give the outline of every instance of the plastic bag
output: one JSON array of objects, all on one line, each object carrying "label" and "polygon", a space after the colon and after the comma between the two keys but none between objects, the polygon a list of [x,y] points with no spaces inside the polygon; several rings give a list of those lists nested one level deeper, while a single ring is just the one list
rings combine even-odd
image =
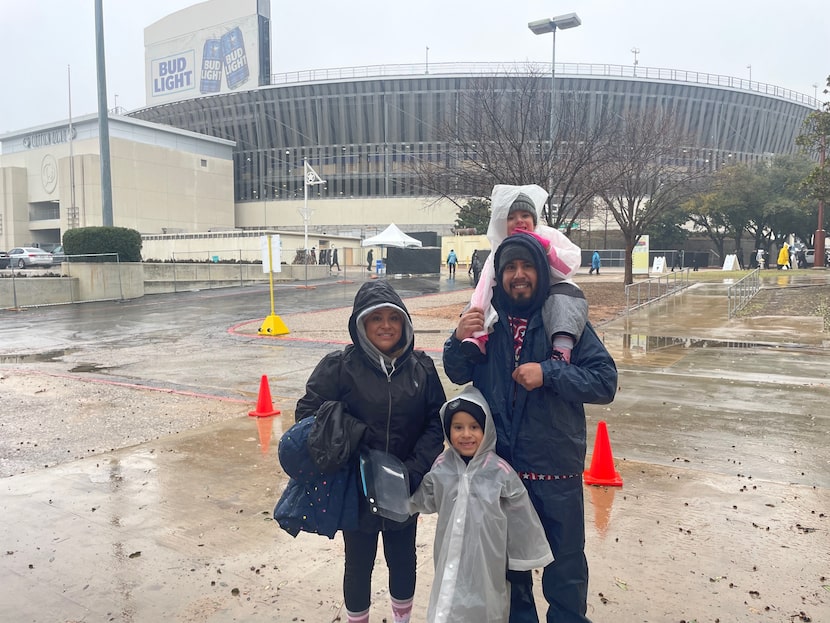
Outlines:
[{"label": "plastic bag", "polygon": [[402,522],[410,518],[409,505],[410,492],[408,470],[400,460],[395,456],[379,450],[370,449],[361,451],[359,462],[361,486],[372,513],[395,521]]}]

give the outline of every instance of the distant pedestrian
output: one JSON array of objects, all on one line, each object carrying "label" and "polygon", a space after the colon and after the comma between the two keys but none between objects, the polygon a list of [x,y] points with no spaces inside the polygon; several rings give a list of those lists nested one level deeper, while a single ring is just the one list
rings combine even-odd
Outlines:
[{"label": "distant pedestrian", "polygon": [[370,249],[367,256],[367,270],[371,272],[373,267],[374,258],[372,249]]},{"label": "distant pedestrian", "polygon": [[788,243],[784,242],[779,252],[777,260],[778,269],[781,270],[790,268],[790,260],[789,247]]},{"label": "distant pedestrian", "polygon": [[807,268],[808,264],[807,263],[805,250],[804,248],[800,248],[797,253],[797,264],[798,268]]},{"label": "distant pedestrian", "polygon": [[764,257],[765,253],[763,249],[759,248],[756,252],[756,261],[758,269],[764,269],[765,263]]},{"label": "distant pedestrian", "polygon": [[337,270],[339,273],[341,269],[339,263],[338,256],[338,252],[337,248],[333,248],[335,249],[330,250],[331,256],[330,269],[337,265]]},{"label": "distant pedestrian", "polygon": [[684,254],[683,250],[677,250],[674,254],[674,258],[672,266],[671,271],[674,272],[675,268],[682,270],[683,266],[683,254]]},{"label": "distant pedestrian", "polygon": [[446,262],[448,266],[449,272],[449,278],[454,280],[456,271],[456,267],[458,260],[457,256],[454,250],[455,249],[451,249],[448,255]]},{"label": "distant pedestrian", "polygon": [[591,267],[589,271],[589,275],[594,273],[595,271],[598,276],[600,273],[601,263],[601,259],[600,255],[596,249],[592,254]]},{"label": "distant pedestrian", "polygon": [[473,285],[476,286],[478,285],[480,277],[482,270],[483,263],[480,257],[478,250],[474,250],[471,259],[470,267],[468,271],[468,275],[472,275],[473,281]]}]

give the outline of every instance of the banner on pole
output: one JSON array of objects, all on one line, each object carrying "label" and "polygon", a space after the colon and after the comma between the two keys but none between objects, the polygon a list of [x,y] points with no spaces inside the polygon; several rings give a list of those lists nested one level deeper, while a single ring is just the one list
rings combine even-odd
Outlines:
[{"label": "banner on pole", "polygon": [[307,185],[315,185],[324,184],[325,182],[311,166],[304,160],[305,174],[305,181]]},{"label": "banner on pole", "polygon": [[641,235],[639,238],[632,251],[632,274],[649,274],[649,235]]},{"label": "banner on pole", "polygon": [[[275,272],[277,273],[281,272],[281,264],[280,260],[281,254],[281,248],[280,237],[277,233],[269,236],[261,236],[260,238],[262,259],[263,273]],[[270,251],[269,248],[269,237],[270,239]]]}]

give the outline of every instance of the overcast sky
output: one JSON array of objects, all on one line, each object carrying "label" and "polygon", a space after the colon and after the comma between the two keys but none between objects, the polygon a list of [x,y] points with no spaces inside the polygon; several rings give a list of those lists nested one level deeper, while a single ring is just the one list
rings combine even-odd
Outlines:
[{"label": "overcast sky", "polygon": [[[550,63],[551,35],[536,36],[526,28],[529,21],[577,11],[583,26],[556,33],[556,61],[633,65],[632,47],[639,49],[639,66],[689,70],[741,77],[783,87],[811,96],[817,91],[820,99],[830,70],[830,2],[826,0],[545,0],[418,0],[409,3],[396,0],[315,0],[308,2],[271,0],[272,34],[272,72],[353,66],[427,62],[432,63],[453,62],[487,62]],[[72,117],[97,112],[94,0],[0,0],[0,58],[4,59],[0,83],[0,134],[63,120],[68,117],[67,65],[71,67]],[[197,2],[185,0],[103,0],[109,108],[116,104],[129,110],[145,106],[143,29],[162,17]]]}]

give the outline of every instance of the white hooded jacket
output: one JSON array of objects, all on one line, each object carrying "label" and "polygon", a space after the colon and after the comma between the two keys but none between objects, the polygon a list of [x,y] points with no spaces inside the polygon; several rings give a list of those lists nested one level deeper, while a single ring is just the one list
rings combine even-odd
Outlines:
[{"label": "white hooded jacket", "polygon": [[507,236],[507,221],[510,208],[521,193],[528,196],[534,204],[537,216],[537,225],[534,231],[549,241],[555,248],[565,270],[561,271],[549,266],[552,284],[563,282],[572,283],[571,277],[576,273],[581,264],[581,249],[560,231],[543,224],[541,220],[542,209],[548,197],[548,192],[537,185],[527,185],[519,186],[498,184],[494,186],[491,196],[491,215],[487,235],[491,250],[484,263],[478,283],[471,298],[470,307],[478,307],[485,310],[484,330],[473,335],[477,337],[485,335],[490,332],[497,319],[498,315],[492,305],[492,289],[496,282],[496,270],[494,264],[495,252]]},{"label": "white hooded jacket", "polygon": [[[451,445],[438,457],[411,499],[411,512],[439,513],[433,553],[435,571],[427,616],[428,623],[506,623],[509,617],[510,591],[506,576],[507,569],[524,571],[545,566],[554,560],[540,521],[522,482],[510,465],[496,454],[496,430],[489,408],[480,391],[469,385],[458,396],[481,406],[486,416],[483,441],[468,464]],[[446,403],[441,410],[442,423],[447,407]]]}]

